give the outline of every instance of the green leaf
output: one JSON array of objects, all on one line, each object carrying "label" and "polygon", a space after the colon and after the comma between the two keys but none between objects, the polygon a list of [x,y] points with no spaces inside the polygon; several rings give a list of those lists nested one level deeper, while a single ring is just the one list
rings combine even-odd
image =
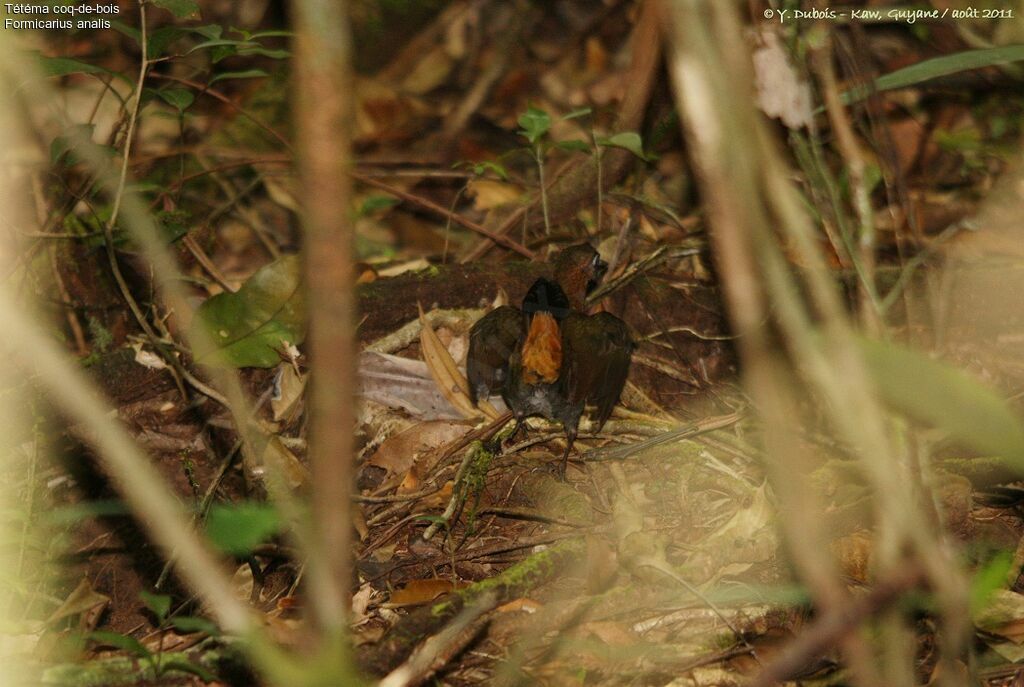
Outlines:
[{"label": "green leaf", "polygon": [[71,58],[61,57],[48,57],[40,55],[39,57],[41,68],[45,76],[62,76],[77,73],[93,74],[100,73],[112,73],[108,69]]},{"label": "green leaf", "polygon": [[158,211],[155,216],[158,228],[165,241],[168,245],[175,242],[187,233],[191,227],[190,222],[191,215],[187,210],[176,210]]},{"label": "green leaf", "polygon": [[[943,76],[969,70],[1011,63],[1024,60],[1024,45],[1011,45],[994,48],[970,50],[934,58],[920,62],[879,77],[874,84],[874,90],[883,91],[909,87]],[[862,87],[845,92],[842,96],[844,102],[849,103],[864,99],[870,94],[870,89]]]},{"label": "green leaf", "polygon": [[170,671],[177,671],[197,676],[206,683],[213,683],[218,681],[218,677],[204,667],[194,662],[184,659],[174,658],[163,662],[160,666],[160,674]]},{"label": "green leaf", "polygon": [[391,196],[385,195],[370,195],[363,202],[357,213],[359,217],[364,217],[376,211],[393,207],[401,201]]},{"label": "green leaf", "polygon": [[238,55],[246,56],[257,55],[279,60],[289,58],[291,55],[290,51],[283,49],[275,49],[265,48],[261,46],[255,47],[245,47],[238,50]]},{"label": "green leaf", "polygon": [[137,28],[133,27],[116,20],[111,20],[112,28],[122,34],[132,39],[136,44],[140,44],[141,34]]},{"label": "green leaf", "polygon": [[206,618],[191,616],[171,617],[170,622],[173,627],[182,632],[189,633],[200,632],[212,636],[219,636],[220,631],[216,624]]},{"label": "green leaf", "polygon": [[1005,586],[1007,577],[1013,563],[1013,555],[1009,552],[1000,552],[991,560],[977,571],[971,581],[970,598],[970,607],[974,613],[982,611],[988,604],[995,592]]},{"label": "green leaf", "polygon": [[245,70],[230,72],[225,72],[215,75],[209,82],[210,87],[219,81],[231,79],[242,79],[268,77],[268,73],[260,69]]},{"label": "green leaf", "polygon": [[204,41],[192,47],[186,54],[190,54],[196,51],[218,47],[227,46],[236,48],[257,46],[258,44],[245,41],[230,39],[216,38],[210,40]]},{"label": "green leaf", "polygon": [[152,4],[158,7],[168,10],[178,19],[185,19],[199,15],[199,4],[193,0],[151,0]]},{"label": "green leaf", "polygon": [[155,59],[163,56],[169,46],[176,40],[188,34],[187,30],[174,26],[168,26],[153,31],[149,36],[147,44],[149,59]]},{"label": "green leaf", "polygon": [[584,107],[572,111],[561,117],[561,120],[566,121],[590,115],[592,112],[592,108],[588,107]]},{"label": "green leaf", "polygon": [[45,518],[45,522],[56,527],[77,524],[82,521],[90,518],[99,517],[128,516],[130,511],[124,502],[117,500],[99,500],[95,501],[85,501],[71,505],[59,507],[47,512]]},{"label": "green leaf", "polygon": [[281,361],[278,351],[282,349],[285,343],[300,344],[304,337],[305,311],[304,295],[300,286],[300,264],[297,256],[285,256],[259,269],[236,293],[223,293],[213,296],[201,305],[191,326],[205,328],[214,345],[213,349],[195,351],[197,361],[206,364],[225,364],[236,367],[272,367]]},{"label": "green leaf", "polygon": [[184,112],[194,102],[195,98],[192,92],[186,89],[180,88],[169,88],[158,91],[159,97],[180,112]]},{"label": "green leaf", "polygon": [[84,142],[91,142],[94,132],[95,126],[92,124],[81,123],[74,124],[64,130],[63,134],[56,137],[51,141],[50,150],[50,157],[51,163],[56,163],[62,156],[73,148],[76,140]]},{"label": "green leaf", "polygon": [[1024,426],[1002,398],[990,389],[958,369],[930,358],[921,352],[862,338],[859,343],[863,356],[877,388],[887,403],[915,420],[943,429],[960,443],[982,454],[999,456],[1024,474]]},{"label": "green leaf", "polygon": [[592,152],[591,145],[582,140],[576,139],[561,141],[556,143],[556,147],[567,151],[588,153]]},{"label": "green leaf", "polygon": [[262,31],[250,34],[244,34],[247,39],[254,39],[276,37],[291,37],[295,35],[296,32],[284,30],[268,30],[266,31]]},{"label": "green leaf", "polygon": [[517,123],[522,129],[519,133],[525,137],[530,143],[534,145],[549,131],[551,124],[551,117],[544,111],[530,106],[527,111],[519,116]]},{"label": "green leaf", "polygon": [[167,617],[170,611],[172,598],[168,595],[151,593],[142,589],[139,593],[140,598],[146,606],[156,617],[161,624]]},{"label": "green leaf", "polygon": [[597,144],[606,147],[614,147],[624,149],[632,153],[639,158],[646,161],[648,159],[643,150],[642,140],[639,134],[632,132],[622,132],[609,137],[598,138]]},{"label": "green leaf", "polygon": [[232,505],[216,505],[211,508],[206,525],[206,532],[212,543],[222,552],[233,555],[247,555],[257,546],[281,530],[282,522],[276,510],[269,504],[251,502]]},{"label": "green leaf", "polygon": [[200,35],[209,40],[220,38],[223,32],[223,28],[219,25],[213,24],[214,25],[209,25],[197,27],[191,27],[189,30]]},{"label": "green leaf", "polygon": [[473,164],[472,168],[475,175],[482,176],[489,171],[495,174],[501,179],[506,181],[510,178],[507,169],[501,164],[489,161],[484,161]]},{"label": "green leaf", "polygon": [[149,659],[153,656],[152,652],[148,649],[138,640],[133,637],[110,631],[97,630],[87,634],[88,638],[102,645],[109,646],[129,652],[138,657]]}]

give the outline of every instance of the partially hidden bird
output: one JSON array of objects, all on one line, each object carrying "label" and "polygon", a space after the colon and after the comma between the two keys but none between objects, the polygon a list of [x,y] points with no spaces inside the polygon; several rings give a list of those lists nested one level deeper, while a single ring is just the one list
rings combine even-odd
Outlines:
[{"label": "partially hidden bird", "polygon": [[593,406],[591,417],[597,432],[603,427],[619,398],[628,374],[634,344],[625,321],[609,313],[586,314],[586,296],[599,284],[608,266],[589,244],[580,244],[560,250],[553,260],[554,281],[544,278],[534,281],[520,307],[500,306],[479,319],[470,329],[467,368],[470,396],[473,403],[499,392],[516,419],[514,437],[527,417],[540,416],[562,424],[567,440],[559,468],[559,477],[564,480],[569,456],[578,432],[580,420],[587,406]]}]

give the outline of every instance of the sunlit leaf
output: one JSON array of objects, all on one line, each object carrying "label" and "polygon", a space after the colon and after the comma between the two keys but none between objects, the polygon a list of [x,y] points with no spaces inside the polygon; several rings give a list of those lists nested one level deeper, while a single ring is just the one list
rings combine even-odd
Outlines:
[{"label": "sunlit leaf", "polygon": [[533,107],[529,107],[526,112],[520,115],[517,122],[522,129],[519,133],[525,137],[531,144],[535,144],[549,131],[551,124],[551,117],[544,111]]},{"label": "sunlit leaf", "polygon": [[276,510],[270,504],[252,503],[241,503],[232,505],[216,505],[212,507],[206,524],[206,533],[210,540],[219,550],[232,555],[248,555],[254,548],[281,530],[282,522]]},{"label": "sunlit leaf", "polygon": [[862,338],[860,346],[876,386],[887,403],[915,420],[943,429],[960,443],[982,454],[995,455],[1013,463],[1024,472],[1024,426],[1002,398],[990,389],[956,368],[929,358],[924,353]]},{"label": "sunlit leaf", "polygon": [[196,350],[196,359],[205,364],[223,363],[236,367],[272,367],[281,361],[279,353],[287,343],[300,344],[304,337],[305,308],[304,295],[300,286],[300,264],[297,256],[285,256],[259,269],[236,293],[223,293],[213,296],[200,306],[193,321],[192,327],[204,327],[214,346],[213,350]]},{"label": "sunlit leaf", "polygon": [[1001,552],[976,572],[971,582],[970,598],[972,611],[976,613],[982,611],[992,598],[996,591],[1004,587],[1006,583],[1007,576],[1013,564],[1013,555],[1008,552]]},{"label": "sunlit leaf", "polygon": [[602,137],[597,140],[598,144],[605,147],[614,147],[624,149],[632,153],[644,161],[648,159],[643,150],[642,140],[639,134],[632,132],[623,132],[607,137]]}]

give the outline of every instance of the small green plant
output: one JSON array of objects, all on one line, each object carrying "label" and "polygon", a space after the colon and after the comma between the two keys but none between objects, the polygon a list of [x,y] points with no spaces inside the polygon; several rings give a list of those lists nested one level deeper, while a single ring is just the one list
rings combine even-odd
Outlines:
[{"label": "small green plant", "polygon": [[[597,227],[600,232],[603,193],[602,159],[604,149],[610,147],[626,149],[644,161],[651,159],[643,150],[642,136],[635,132],[622,132],[607,136],[600,136],[590,127],[590,142],[579,139],[573,139],[550,143],[548,135],[552,125],[552,119],[547,112],[531,106],[518,119],[518,123],[521,128],[519,134],[527,139],[530,145],[529,150],[537,166],[543,215],[546,233],[550,235],[550,221],[544,169],[544,159],[552,147],[572,152],[579,152],[594,155],[597,171]],[[560,122],[590,116],[593,111],[589,108],[580,108],[561,117]]]},{"label": "small green plant", "polygon": [[171,617],[171,609],[172,601],[170,596],[142,591],[139,597],[156,619],[158,632],[161,633],[161,640],[155,653],[133,636],[110,631],[96,631],[89,633],[88,638],[100,645],[113,647],[124,651],[138,658],[148,666],[153,680],[157,681],[168,673],[175,671],[194,675],[206,682],[213,682],[217,680],[216,676],[204,667],[180,656],[167,659],[163,651],[162,632],[170,627],[174,627],[184,632],[204,632],[215,637],[219,632],[214,624],[203,618],[187,616],[179,617]]}]

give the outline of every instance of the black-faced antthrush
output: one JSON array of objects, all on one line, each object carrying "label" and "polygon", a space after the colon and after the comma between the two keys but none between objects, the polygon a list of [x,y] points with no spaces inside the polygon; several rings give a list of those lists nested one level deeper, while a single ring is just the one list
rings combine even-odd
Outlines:
[{"label": "black-faced antthrush", "polygon": [[627,326],[622,320],[608,313],[585,314],[585,297],[601,281],[607,266],[591,246],[582,244],[563,249],[554,259],[554,282],[541,277],[532,285],[520,308],[502,306],[482,317],[470,330],[467,369],[471,399],[474,404],[496,392],[501,395],[517,420],[515,433],[528,416],[539,416],[560,422],[568,438],[560,466],[560,476],[564,479],[568,458],[577,434],[580,419],[587,405],[594,406],[592,417],[598,432],[603,427],[619,397],[626,381],[634,345]]}]

